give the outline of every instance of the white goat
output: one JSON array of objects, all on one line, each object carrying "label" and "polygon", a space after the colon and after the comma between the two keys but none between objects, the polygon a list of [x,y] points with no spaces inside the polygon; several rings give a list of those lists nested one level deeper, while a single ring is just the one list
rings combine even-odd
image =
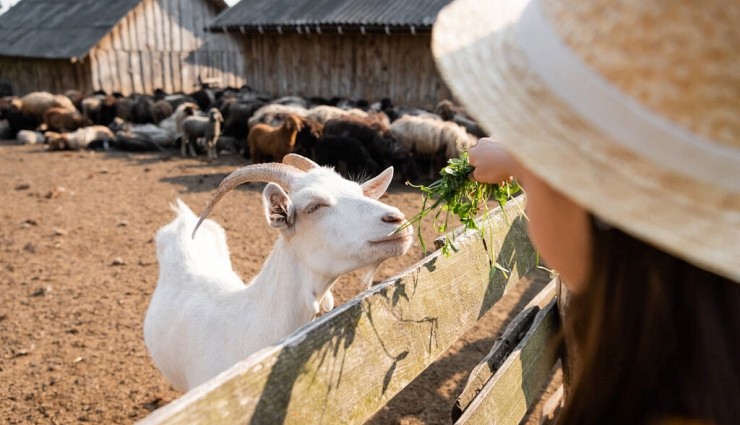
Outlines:
[{"label": "white goat", "polygon": [[[315,317],[319,312],[319,303],[328,310],[334,307],[330,289],[339,276],[354,270],[367,268],[368,283],[381,262],[388,258],[404,254],[411,245],[412,231],[410,226],[396,232],[406,221],[400,211],[377,200],[392,182],[392,167],[362,185],[344,179],[331,169],[320,166],[305,158],[290,153],[282,163],[257,164],[244,167],[225,178],[199,220],[181,201],[175,208],[177,218],[157,232],[156,243],[160,275],[144,321],[145,343],[157,367],[176,389],[185,391],[209,379],[258,350],[275,343]],[[269,182],[262,193],[267,224],[279,231],[277,242],[258,274],[246,286],[232,269],[223,228],[211,220],[203,220],[222,196],[237,186],[250,181]],[[203,228],[196,238],[195,231],[202,222]]]}]

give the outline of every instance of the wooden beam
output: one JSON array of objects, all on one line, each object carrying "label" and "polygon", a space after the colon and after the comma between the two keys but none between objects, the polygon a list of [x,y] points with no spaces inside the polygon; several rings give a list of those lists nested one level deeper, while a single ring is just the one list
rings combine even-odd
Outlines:
[{"label": "wooden beam", "polygon": [[479,424],[519,424],[526,414],[529,408],[539,400],[542,391],[549,380],[553,367],[557,360],[555,343],[559,325],[559,317],[555,299],[538,313],[528,332],[516,348],[481,390],[455,423],[468,425]]},{"label": "wooden beam", "polygon": [[[507,204],[506,218],[499,210],[491,215],[483,232],[467,232],[456,239],[457,252],[446,257],[437,251],[402,273],[374,287],[316,321],[305,326],[273,347],[261,351],[152,414],[141,424],[260,423],[316,424],[327,423],[362,423],[376,412],[442,354],[485,314],[521,276],[534,267],[537,257],[527,235],[525,219],[522,215],[524,199],[520,198]],[[494,267],[495,262],[509,269],[509,274]]]},{"label": "wooden beam", "polygon": [[468,407],[490,379],[496,372],[529,331],[538,313],[555,298],[557,290],[557,279],[553,279],[543,290],[538,293],[518,315],[513,319],[504,332],[495,342],[491,350],[472,371],[463,390],[453,406],[451,414],[452,420],[456,421]]}]

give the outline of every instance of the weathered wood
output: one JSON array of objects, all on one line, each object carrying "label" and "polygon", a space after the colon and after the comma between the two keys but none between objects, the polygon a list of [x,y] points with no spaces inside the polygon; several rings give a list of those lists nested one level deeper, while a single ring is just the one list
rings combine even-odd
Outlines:
[{"label": "weathered wood", "polygon": [[557,360],[555,343],[559,324],[559,318],[555,299],[538,313],[528,332],[516,348],[486,384],[455,423],[468,425],[479,424],[518,424],[526,414],[530,406],[538,400],[543,389],[549,380],[552,369]]},{"label": "weathered wood", "polygon": [[432,109],[438,101],[452,98],[451,93],[442,81],[437,71],[429,50],[430,36],[422,33],[416,36],[375,34],[370,35],[326,33],[316,34],[293,34],[237,35],[243,44],[245,60],[244,78],[250,86],[272,92],[276,96],[288,95],[333,97],[342,96],[373,101],[388,97],[397,105],[414,106]]},{"label": "weathered wood", "polygon": [[456,400],[451,413],[452,420],[456,421],[475,398],[512,352],[519,344],[529,330],[537,314],[555,298],[557,281],[553,279],[509,324],[504,332],[495,342],[491,350],[472,371],[463,390]]},{"label": "weathered wood", "polygon": [[542,408],[542,415],[540,419],[540,425],[554,425],[564,405],[564,385],[560,384],[553,394],[547,399]]},{"label": "weathered wood", "polygon": [[72,63],[68,60],[51,60],[16,58],[0,58],[0,82],[11,84],[16,95],[23,95],[33,91],[48,91],[54,93],[63,93],[67,90],[74,89],[85,89],[75,85],[77,81],[89,82],[92,78],[93,69],[90,65],[90,61]]},{"label": "weathered wood", "polygon": [[[152,414],[142,424],[256,423],[297,423],[360,423],[372,415],[417,376],[487,312],[516,281],[535,265],[536,254],[528,239],[524,218],[520,216],[521,206],[512,205],[524,201],[520,199],[507,205],[508,222],[500,213],[493,214],[487,224],[487,233],[469,232],[457,239],[458,252],[446,257],[437,252],[427,257],[401,275],[385,281],[296,332],[274,347],[262,350],[229,370]],[[496,261],[512,271],[506,274],[491,266]]]}]

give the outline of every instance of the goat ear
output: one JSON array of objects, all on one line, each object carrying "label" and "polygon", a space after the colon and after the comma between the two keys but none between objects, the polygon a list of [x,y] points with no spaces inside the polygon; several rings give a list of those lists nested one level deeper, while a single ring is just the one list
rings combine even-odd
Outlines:
[{"label": "goat ear", "polygon": [[277,183],[268,183],[263,192],[263,204],[266,217],[269,225],[274,228],[281,229],[286,229],[292,227],[294,220],[294,207],[288,195]]},{"label": "goat ear", "polygon": [[361,185],[364,195],[374,199],[378,199],[385,193],[393,178],[393,167],[389,167],[374,178],[366,182]]}]

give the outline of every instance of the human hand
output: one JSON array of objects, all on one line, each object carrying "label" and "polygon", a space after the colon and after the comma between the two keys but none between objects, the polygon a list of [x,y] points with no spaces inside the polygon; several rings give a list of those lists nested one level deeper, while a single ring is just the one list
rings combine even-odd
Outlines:
[{"label": "human hand", "polygon": [[512,176],[516,176],[519,167],[517,161],[503,144],[490,138],[482,138],[476,145],[468,150],[468,156],[469,162],[474,168],[470,178],[479,182],[496,184],[511,180]]}]

